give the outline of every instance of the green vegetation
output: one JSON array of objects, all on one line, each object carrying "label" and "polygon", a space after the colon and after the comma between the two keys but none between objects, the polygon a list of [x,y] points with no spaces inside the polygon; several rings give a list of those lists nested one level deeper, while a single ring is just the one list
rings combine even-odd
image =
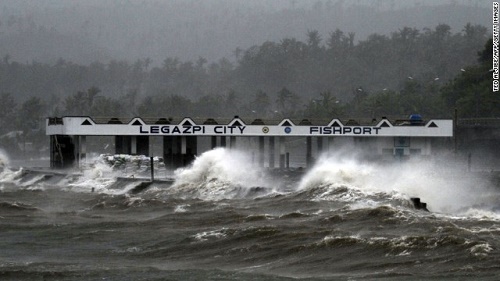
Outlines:
[{"label": "green vegetation", "polygon": [[[0,137],[0,144],[9,149],[15,149],[14,143],[43,137],[43,119],[47,116],[80,115],[126,117],[140,116],[144,117],[153,116],[163,117],[180,116],[226,118],[236,115],[249,118],[281,118],[285,117],[319,119],[346,118],[379,118],[383,116],[406,116],[412,113],[420,113],[426,118],[451,118],[456,107],[461,117],[500,117],[499,95],[492,92],[492,51],[486,27],[467,24],[461,32],[452,35],[449,26],[442,24],[432,29],[419,30],[406,27],[395,32],[389,36],[374,34],[365,40],[356,42],[354,33],[346,34],[340,30],[332,31],[325,40],[318,31],[308,31],[306,43],[289,37],[277,42],[265,42],[245,50],[237,49],[237,62],[225,59],[212,63],[201,57],[195,62],[184,62],[169,57],[159,66],[152,67],[152,62],[148,57],[132,63],[124,61],[96,62],[89,65],[80,65],[60,59],[56,64],[11,62],[7,54],[0,63]],[[14,137],[5,135],[14,131],[23,131]]]},{"label": "green vegetation", "polygon": [[441,89],[443,101],[447,106],[455,106],[462,117],[500,117],[500,94],[493,92],[492,85],[493,84],[492,65],[493,43],[491,38],[485,45],[485,49],[478,53],[479,57],[479,64],[464,68],[461,74],[456,77],[444,87]]}]

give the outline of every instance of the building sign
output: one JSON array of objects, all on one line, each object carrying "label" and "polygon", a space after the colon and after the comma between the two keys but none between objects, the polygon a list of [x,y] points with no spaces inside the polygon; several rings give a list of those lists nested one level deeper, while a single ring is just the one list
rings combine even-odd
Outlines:
[{"label": "building sign", "polygon": [[153,125],[149,126],[139,126],[139,133],[142,134],[153,135],[157,134],[168,135],[191,135],[189,134],[198,135],[243,135],[245,130],[246,126],[227,126],[223,125],[213,126],[197,125],[191,126],[169,125]]},{"label": "building sign", "polygon": [[[144,125],[139,127],[139,134],[148,135],[255,135],[248,131],[246,126],[208,125],[192,125],[188,126],[176,125]],[[362,127],[364,126],[350,127],[308,126],[303,128],[305,129],[302,133],[298,130],[294,130],[297,135],[378,135],[382,128],[378,127]],[[285,127],[283,131],[286,135],[293,135],[291,127]],[[265,134],[270,133],[270,129],[268,126],[264,126],[260,131]],[[247,126],[249,127],[256,127],[260,128],[260,126]],[[281,132],[273,134],[281,134]]]},{"label": "building sign", "polygon": [[394,125],[383,119],[377,124],[364,126],[358,125],[351,126],[342,124],[339,120],[334,119],[327,125],[295,125],[290,122],[282,122],[277,125],[265,124],[252,124],[248,125],[237,119],[227,124],[198,124],[191,119],[187,118],[176,124],[149,124],[137,117],[127,123],[112,119],[105,123],[97,123],[89,117],[63,117],[57,122],[53,122],[53,118],[47,119],[46,128],[47,135],[88,135],[103,136],[112,135],[175,136],[300,136],[331,137],[336,136],[359,137],[453,137],[453,120],[430,120],[417,126],[413,125]]},{"label": "building sign", "polygon": [[380,127],[364,127],[360,126],[356,127],[333,127],[315,126],[311,126],[309,130],[311,135],[378,135]]}]

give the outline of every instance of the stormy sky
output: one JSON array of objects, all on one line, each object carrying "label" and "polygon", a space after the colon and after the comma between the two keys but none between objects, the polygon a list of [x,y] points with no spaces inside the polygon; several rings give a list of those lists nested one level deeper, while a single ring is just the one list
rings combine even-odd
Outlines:
[{"label": "stormy sky", "polygon": [[365,40],[371,33],[390,34],[406,26],[419,29],[432,28],[441,23],[451,26],[453,33],[460,32],[467,23],[478,24],[491,28],[491,1],[463,0],[428,1],[424,0],[410,1],[381,0],[377,1],[305,0],[108,0],[0,0],[0,56],[9,55],[10,59],[22,62],[38,61],[51,63],[60,58],[77,63],[90,63],[94,61],[124,60],[131,61],[141,58],[150,58],[154,64],[160,64],[166,57],[176,57],[182,60],[194,60],[203,57],[210,61],[216,61],[224,57],[231,60],[237,59],[237,49],[244,50],[267,41],[277,41],[287,38],[305,39],[308,31],[317,30],[323,39],[336,29],[355,33],[356,41]]}]

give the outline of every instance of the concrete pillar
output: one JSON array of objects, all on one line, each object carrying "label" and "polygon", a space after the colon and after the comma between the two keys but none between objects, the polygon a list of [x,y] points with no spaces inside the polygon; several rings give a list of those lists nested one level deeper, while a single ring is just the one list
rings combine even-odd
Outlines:
[{"label": "concrete pillar", "polygon": [[326,149],[325,149],[327,153],[330,153],[330,147],[333,142],[333,141],[332,137],[326,137],[325,140],[326,144],[324,145],[326,145]]},{"label": "concrete pillar", "polygon": [[72,136],[72,139],[74,146],[73,156],[75,160],[74,166],[78,168],[80,164],[80,136]]},{"label": "concrete pillar", "polygon": [[211,149],[213,149],[217,147],[217,137],[215,136],[211,136]]},{"label": "concrete pillar", "polygon": [[275,167],[275,137],[269,137],[269,168],[272,169]]},{"label": "concrete pillar", "polygon": [[86,136],[80,136],[80,142],[79,140],[80,146],[80,160],[81,162],[85,162],[86,160]]},{"label": "concrete pillar", "polygon": [[167,169],[171,169],[173,166],[173,160],[172,141],[172,137],[163,137],[163,155],[164,163]]},{"label": "concrete pillar", "polygon": [[130,154],[133,155],[137,155],[137,136],[131,136],[131,150]]},{"label": "concrete pillar", "polygon": [[178,168],[182,166],[181,149],[181,137],[179,136],[169,136],[163,138],[163,147],[164,161],[167,169],[174,169]]},{"label": "concrete pillar", "polygon": [[131,146],[132,138],[129,136],[115,136],[115,154],[131,154]]},{"label": "concrete pillar", "polygon": [[220,146],[222,147],[226,147],[226,136],[221,136],[220,139],[221,143],[220,141]]},{"label": "concrete pillar", "polygon": [[432,155],[432,143],[431,138],[425,138],[425,154],[423,155],[430,155],[428,156]]},{"label": "concrete pillar", "polygon": [[175,169],[182,167],[183,163],[182,154],[182,137],[180,136],[175,136],[173,139],[172,149],[173,153],[173,164]]},{"label": "concrete pillar", "polygon": [[197,137],[195,136],[183,136],[182,139],[182,166],[186,166],[192,163],[194,160],[197,154]]},{"label": "concrete pillar", "polygon": [[149,156],[149,136],[115,136],[115,153],[118,154],[143,155]]},{"label": "concrete pillar", "polygon": [[324,150],[323,143],[323,137],[319,137],[315,138],[317,139],[317,157],[318,157],[322,154]]},{"label": "concrete pillar", "polygon": [[312,165],[312,137],[308,136],[306,138],[306,165],[307,167],[311,167]]},{"label": "concrete pillar", "polygon": [[237,148],[236,147],[236,137],[234,136],[230,136],[229,139],[230,139],[230,143],[229,145],[231,149]]},{"label": "concrete pillar", "polygon": [[260,167],[264,167],[264,158],[265,142],[265,138],[263,136],[259,136],[258,138],[259,142],[259,150],[258,159],[258,163]]},{"label": "concrete pillar", "polygon": [[55,139],[54,141],[55,136],[51,135],[49,137],[50,163],[50,167],[52,168],[56,168],[56,164],[58,161],[57,157],[58,157],[57,149],[55,147],[55,143],[54,145]]},{"label": "concrete pillar", "polygon": [[279,150],[280,154],[279,161],[279,167],[282,171],[285,167],[285,153],[286,151],[284,141],[285,143],[285,138],[281,136],[280,138],[279,136]]},{"label": "concrete pillar", "polygon": [[181,151],[180,151],[182,155],[185,155],[187,150],[187,140],[186,136],[181,136],[181,140],[180,138],[181,144]]},{"label": "concrete pillar", "polygon": [[136,154],[141,155],[149,156],[149,136],[136,136]]},{"label": "concrete pillar", "polygon": [[51,135],[50,138],[50,164],[51,168],[70,168],[74,167],[76,157],[75,156],[75,147],[74,140],[71,136],[63,135]]},{"label": "concrete pillar", "polygon": [[84,136],[78,135],[80,136],[74,136],[73,139],[74,147],[75,147],[74,151],[75,167],[79,167],[81,162],[85,160],[86,154],[86,136]]}]

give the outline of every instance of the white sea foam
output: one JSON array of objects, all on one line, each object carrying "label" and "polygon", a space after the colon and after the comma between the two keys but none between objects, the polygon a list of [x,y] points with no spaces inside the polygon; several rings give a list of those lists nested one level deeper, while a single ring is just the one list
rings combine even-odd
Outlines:
[{"label": "white sea foam", "polygon": [[87,168],[83,170],[83,177],[90,179],[101,178],[107,176],[116,176],[116,173],[113,172],[112,167],[98,160],[96,160],[92,165]]},{"label": "white sea foam", "polygon": [[183,204],[181,205],[177,205],[175,208],[174,212],[177,213],[183,213],[187,212],[187,208],[191,206],[188,204]]},{"label": "white sea foam", "polygon": [[85,193],[94,191],[100,193],[110,193],[108,187],[112,185],[116,180],[115,178],[91,178],[79,177],[75,182],[67,184],[63,189],[68,190],[75,192],[81,192]]},{"label": "white sea foam", "polygon": [[175,171],[175,182],[171,189],[175,192],[183,194],[185,196],[192,196],[198,198],[210,200],[215,200],[232,198],[245,195],[249,191],[251,187],[258,187],[267,186],[263,171],[253,165],[250,156],[240,151],[226,149],[224,148],[218,148],[204,153],[199,157],[188,167],[179,169]]},{"label": "white sea foam", "polygon": [[207,231],[195,234],[193,237],[196,240],[202,242],[202,241],[206,241],[210,239],[219,239],[224,238],[227,236],[226,231],[227,233],[227,228],[222,228],[222,229],[210,231]]},{"label": "white sea foam", "polygon": [[17,183],[20,178],[22,177],[23,173],[23,169],[21,168],[16,171],[14,171],[8,168],[6,168],[0,174],[0,182],[13,183]]},{"label": "white sea foam", "polygon": [[[497,212],[493,211],[500,197],[499,193],[488,187],[486,179],[468,177],[460,171],[455,171],[447,168],[430,160],[410,161],[391,164],[379,164],[361,161],[354,158],[335,155],[327,155],[320,158],[315,165],[302,179],[299,185],[298,190],[306,190],[322,186],[329,185],[329,190],[325,191],[319,198],[328,200],[333,198],[343,201],[352,201],[361,200],[379,193],[394,199],[408,199],[412,197],[420,197],[422,201],[427,203],[430,211],[454,214],[467,214],[473,216],[479,215],[477,209],[484,210],[480,215],[484,215],[490,218],[499,216]],[[349,189],[340,195],[334,192],[340,187]]]},{"label": "white sea foam", "polygon": [[2,169],[10,166],[10,161],[8,155],[4,150],[0,148],[0,171],[1,173]]},{"label": "white sea foam", "polygon": [[123,194],[135,187],[129,184],[120,189],[112,189],[108,187],[113,185],[121,174],[121,172],[112,170],[114,169],[104,162],[101,156],[87,160],[89,164],[82,165],[81,170],[81,174],[75,180],[64,185],[64,189],[76,192],[93,192],[109,194]]},{"label": "white sea foam", "polygon": [[488,252],[489,254],[493,249],[489,243],[481,243],[483,244],[478,244],[470,248],[469,250],[472,255],[480,257],[484,257],[488,256]]}]

